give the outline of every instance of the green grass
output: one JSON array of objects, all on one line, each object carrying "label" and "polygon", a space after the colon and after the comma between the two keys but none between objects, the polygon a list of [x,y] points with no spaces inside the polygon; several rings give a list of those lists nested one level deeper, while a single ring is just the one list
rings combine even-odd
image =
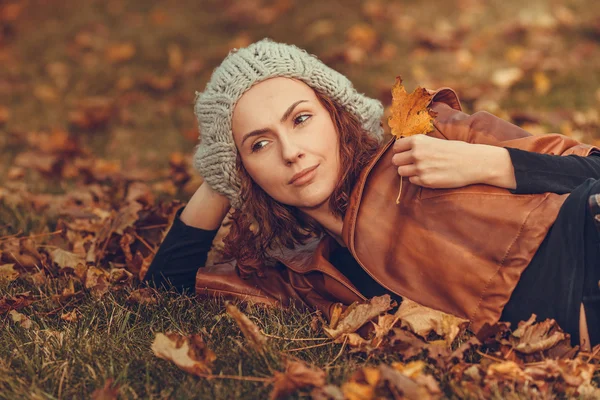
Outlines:
[{"label": "green grass", "polygon": [[[151,168],[165,168],[170,152],[190,153],[195,144],[181,133],[197,127],[192,111],[194,90],[202,90],[211,73],[226,54],[231,40],[245,31],[253,41],[268,36],[278,41],[294,43],[321,57],[346,41],[346,30],[357,23],[369,21],[382,39],[397,46],[397,53],[384,62],[353,65],[334,59],[329,64],[347,76],[360,92],[389,101],[389,90],[396,75],[402,75],[409,90],[423,83],[413,69],[416,64],[426,71],[429,87],[454,86],[461,93],[488,83],[494,70],[513,65],[504,57],[508,47],[517,45],[529,49],[540,48],[537,34],[522,34],[511,42],[502,33],[505,26],[515,22],[523,10],[548,12],[562,4],[578,18],[575,27],[559,30],[542,50],[564,62],[564,69],[548,72],[553,88],[545,95],[535,95],[530,77],[520,82],[498,101],[501,109],[546,112],[561,110],[584,112],[597,109],[599,52],[591,52],[577,63],[572,55],[598,43],[590,22],[600,11],[600,2],[593,0],[532,0],[526,4],[520,0],[398,2],[397,16],[371,21],[362,14],[362,0],[295,2],[291,10],[273,23],[264,25],[230,19],[224,11],[222,1],[75,1],[58,2],[29,2],[20,18],[11,25],[15,34],[0,51],[0,105],[9,108],[11,117],[0,129],[0,185],[4,186],[5,177],[29,132],[63,129],[76,134],[79,141],[97,157],[104,157]],[[184,334],[200,333],[218,357],[212,373],[266,378],[283,369],[285,351],[322,342],[270,339],[264,357],[249,350],[239,329],[225,311],[224,301],[201,299],[164,290],[157,293],[157,305],[131,305],[125,301],[133,287],[111,292],[99,300],[87,293],[76,303],[66,306],[65,312],[77,307],[82,317],[76,322],[63,321],[51,296],[60,292],[66,283],[64,276],[39,287],[21,279],[0,288],[0,299],[29,290],[39,301],[19,311],[31,318],[35,325],[28,330],[17,325],[6,315],[0,315],[0,399],[46,399],[87,398],[109,379],[114,379],[120,398],[182,398],[248,399],[267,398],[272,388],[262,383],[227,379],[202,379],[181,371],[174,364],[154,356],[150,348],[156,333],[172,330]],[[397,354],[371,356],[341,352],[339,343],[290,353],[326,370],[329,383],[340,385],[362,366],[400,360]],[[468,17],[470,29],[461,46],[472,53],[476,66],[466,72],[456,67],[454,52],[442,49],[415,56],[414,31],[427,30]],[[312,314],[294,309],[283,311],[251,306],[242,308],[266,333],[287,338],[325,337],[323,333],[309,330]],[[53,232],[58,217],[38,212],[25,205],[10,205],[0,198],[0,237]],[[198,73],[179,77],[175,88],[164,94],[142,89],[137,80],[147,74],[170,74],[166,48],[174,43],[181,47],[185,61],[197,60],[205,65]],[[110,98],[130,119],[115,113],[105,126],[91,131],[77,131],[68,124],[68,114],[90,95]],[[37,175],[29,169],[20,182],[32,193],[62,193],[69,190],[69,182]],[[111,64],[104,59],[103,46],[131,41],[136,45],[136,56],[126,63]],[[76,34],[87,31],[99,47],[86,62],[70,53]],[[309,40],[308,27],[317,20],[334,21],[333,34]],[[48,66],[58,61],[66,67],[67,84],[63,87],[51,76]],[[59,99],[46,102],[32,95],[40,85],[52,86]],[[446,375],[436,375],[448,398],[464,398],[467,394],[453,392]],[[415,20],[411,32],[399,30],[394,21],[403,16]],[[528,392],[496,392],[493,398],[529,398]],[[137,81],[134,89],[118,89],[117,82],[126,76]],[[152,25],[150,15],[157,10],[169,18],[163,25]],[[291,396],[295,398],[308,397],[308,389]],[[586,139],[600,139],[595,130]],[[465,109],[470,112],[472,105],[465,101]],[[186,201],[181,192],[174,197]],[[477,3],[485,5],[478,13]]]},{"label": "green grass", "polygon": [[[113,378],[120,387],[119,392],[124,398],[266,398],[272,388],[262,383],[219,379],[208,380],[196,377],[179,370],[174,364],[154,356],[150,347],[157,332],[174,331],[183,334],[200,333],[217,356],[212,373],[259,377],[271,377],[274,371],[283,371],[283,354],[291,349],[321,342],[270,339],[264,357],[249,349],[235,323],[226,313],[223,300],[200,300],[194,297],[163,290],[157,295],[158,303],[154,305],[127,305],[126,300],[129,289],[109,293],[100,301],[87,294],[76,306],[83,318],[76,322],[62,321],[58,315],[42,315],[57,308],[49,297],[60,287],[55,280],[50,287],[36,288],[24,282],[18,282],[0,293],[4,296],[29,290],[39,296],[39,301],[21,311],[32,319],[33,327],[26,329],[19,326],[7,317],[2,319],[0,341],[0,397],[8,399],[25,398],[34,395],[39,398],[81,398],[89,396],[94,389],[102,387],[107,379]],[[315,337],[315,333],[310,331],[311,314],[293,308],[286,311],[269,309],[259,306],[249,306],[244,310],[265,333],[288,338],[304,338]],[[366,361],[363,357],[343,355],[326,368],[331,382],[338,383]],[[335,344],[291,353],[308,362],[324,367],[337,357],[341,345]],[[387,356],[390,361],[398,357]]]}]

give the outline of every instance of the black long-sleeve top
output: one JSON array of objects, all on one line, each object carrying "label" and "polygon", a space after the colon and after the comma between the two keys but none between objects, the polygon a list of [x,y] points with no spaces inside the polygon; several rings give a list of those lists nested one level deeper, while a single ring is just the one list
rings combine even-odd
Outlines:
[{"label": "black long-sleeve top", "polygon": [[[560,194],[569,193],[589,178],[600,179],[600,155],[595,154],[585,157],[574,155],[565,156],[536,153],[513,148],[507,148],[514,168],[516,188],[509,191],[514,194],[530,194],[552,192]],[[183,206],[176,214],[174,222],[157,252],[149,268],[144,280],[157,285],[164,285],[168,279],[176,290],[194,292],[196,271],[205,264],[208,252],[218,230],[206,230],[186,225],[179,219]],[[348,249],[340,246],[330,256],[330,262],[344,273],[363,295],[371,297],[388,292],[370,277],[354,259]],[[552,294],[544,294],[544,270],[534,271],[528,268],[527,275],[536,279],[531,291],[539,291],[542,296],[552,296]],[[510,301],[519,303],[519,299],[514,296]],[[549,298],[548,301],[560,301],[563,299]],[[581,298],[581,293],[576,293],[577,298]]]}]

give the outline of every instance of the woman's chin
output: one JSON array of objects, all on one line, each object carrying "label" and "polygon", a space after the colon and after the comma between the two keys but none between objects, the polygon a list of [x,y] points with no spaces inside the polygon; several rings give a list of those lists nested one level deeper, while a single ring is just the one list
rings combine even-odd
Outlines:
[{"label": "woman's chin", "polygon": [[292,205],[301,209],[309,210],[313,209],[317,209],[323,206],[329,199],[331,195],[331,192],[314,192],[303,194],[295,198]]}]

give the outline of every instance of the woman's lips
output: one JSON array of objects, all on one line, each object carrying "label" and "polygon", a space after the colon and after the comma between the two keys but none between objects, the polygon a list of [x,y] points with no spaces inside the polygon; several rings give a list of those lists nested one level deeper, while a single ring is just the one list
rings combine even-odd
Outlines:
[{"label": "woman's lips", "polygon": [[296,186],[300,186],[307,183],[313,179],[316,175],[317,167],[318,169],[319,164],[317,164],[317,165],[299,177],[294,180],[291,184]]}]

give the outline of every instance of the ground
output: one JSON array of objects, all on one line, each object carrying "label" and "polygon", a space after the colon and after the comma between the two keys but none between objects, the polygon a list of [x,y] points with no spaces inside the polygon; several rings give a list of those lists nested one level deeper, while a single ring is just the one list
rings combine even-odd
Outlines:
[{"label": "ground", "polygon": [[[600,145],[600,3],[594,0],[506,0],[358,1],[232,0],[174,1],[7,1],[0,3],[0,244],[0,268],[9,264],[0,292],[0,398],[86,398],[113,378],[121,398],[267,398],[272,388],[260,382],[198,378],[153,355],[150,346],[157,332],[202,333],[217,357],[212,373],[267,378],[284,368],[283,352],[320,341],[292,341],[296,338],[326,337],[310,328],[314,315],[296,310],[273,312],[252,306],[245,310],[263,331],[289,340],[271,338],[264,356],[249,350],[221,301],[199,301],[193,297],[160,291],[151,305],[126,300],[139,287],[136,278],[152,256],[176,207],[187,200],[202,181],[191,167],[191,156],[199,135],[193,113],[194,92],[202,90],[211,73],[231,48],[244,46],[264,37],[301,46],[347,76],[359,91],[381,100],[388,111],[395,77],[401,75],[409,92],[418,85],[433,89],[446,86],[456,89],[467,113],[484,109],[538,134],[558,132],[587,143]],[[340,343],[292,353],[327,371],[327,381],[340,386],[360,367],[402,360],[401,354],[340,354]],[[446,375],[437,375],[445,397],[462,397]],[[14,308],[33,321],[29,328],[15,322],[6,311]],[[83,261],[81,268],[69,264],[55,250],[61,248]],[[134,276],[106,277],[91,267],[106,271],[124,269]],[[34,303],[19,307],[15,295],[28,291]],[[517,388],[518,396],[528,397],[527,389]],[[75,310],[78,316],[70,322],[67,313]],[[45,279],[38,276],[42,263]]]}]

